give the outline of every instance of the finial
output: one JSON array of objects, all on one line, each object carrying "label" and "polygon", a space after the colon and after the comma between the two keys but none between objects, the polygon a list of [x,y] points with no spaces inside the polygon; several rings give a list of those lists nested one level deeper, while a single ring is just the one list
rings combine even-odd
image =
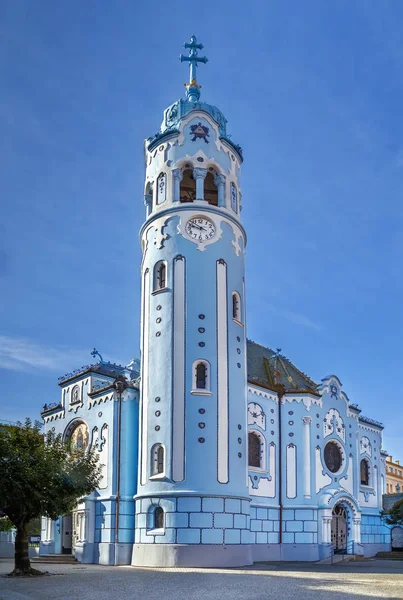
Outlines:
[{"label": "finial", "polygon": [[103,363],[105,362],[102,357],[100,353],[99,353],[95,347],[94,346],[93,352],[92,350],[91,355],[95,358],[97,355],[99,358],[101,363]]},{"label": "finial", "polygon": [[198,57],[198,50],[202,50],[204,46],[197,42],[196,36],[192,35],[189,42],[184,42],[184,47],[189,50],[189,57],[181,54],[179,58],[181,62],[190,62],[190,78],[189,83],[185,85],[187,89],[187,96],[189,101],[193,102],[197,102],[200,96],[200,88],[202,87],[197,84],[197,79],[196,74],[198,63],[207,63],[207,57]]},{"label": "finial", "polygon": [[276,348],[276,355],[279,356],[282,349],[280,348]]}]

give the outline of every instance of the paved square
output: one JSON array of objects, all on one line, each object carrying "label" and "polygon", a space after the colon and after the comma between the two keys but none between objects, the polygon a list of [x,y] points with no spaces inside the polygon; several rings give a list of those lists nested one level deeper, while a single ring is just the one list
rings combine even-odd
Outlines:
[{"label": "paved square", "polygon": [[[403,599],[403,562],[387,560],[369,560],[333,565],[317,565],[296,563],[282,564],[257,564],[250,568],[238,569],[142,569],[130,567],[107,567],[96,565],[36,565],[42,569],[51,572],[52,576],[40,578],[8,579],[0,576],[0,600],[155,600],[300,600],[328,600]],[[13,564],[8,560],[0,560],[0,570],[2,574],[10,572]]]}]

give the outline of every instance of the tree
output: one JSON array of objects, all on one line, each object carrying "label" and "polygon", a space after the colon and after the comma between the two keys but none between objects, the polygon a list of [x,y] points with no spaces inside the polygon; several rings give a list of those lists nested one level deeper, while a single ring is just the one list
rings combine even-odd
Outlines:
[{"label": "tree", "polygon": [[60,436],[50,432],[46,434],[41,433],[41,424],[37,422],[33,425],[28,418],[24,425],[0,425],[0,509],[10,520],[16,529],[15,554],[15,566],[12,575],[38,575],[42,573],[31,567],[28,552],[28,523],[33,519],[45,516],[55,520],[58,516],[72,511],[80,499],[89,494],[98,486],[101,476],[101,467],[98,463],[98,457],[92,449],[85,451],[69,447]]},{"label": "tree", "polygon": [[5,516],[1,516],[0,519],[0,532],[8,532],[12,530],[13,529],[13,525],[9,518]]},{"label": "tree", "polygon": [[403,525],[403,499],[398,501],[393,505],[388,514],[386,517],[386,523],[390,524],[391,525]]}]

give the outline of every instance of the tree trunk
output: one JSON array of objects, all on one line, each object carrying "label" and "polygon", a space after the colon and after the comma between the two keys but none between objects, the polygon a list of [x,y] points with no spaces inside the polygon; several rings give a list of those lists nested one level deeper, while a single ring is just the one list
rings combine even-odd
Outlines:
[{"label": "tree trunk", "polygon": [[32,568],[30,563],[28,545],[28,538],[27,527],[28,523],[23,523],[18,526],[15,542],[15,566],[11,576],[42,575],[45,573]]},{"label": "tree trunk", "polygon": [[15,565],[14,572],[29,572],[31,566],[30,563],[28,547],[28,536],[26,528],[26,524],[25,523],[18,526],[16,535],[15,544]]}]

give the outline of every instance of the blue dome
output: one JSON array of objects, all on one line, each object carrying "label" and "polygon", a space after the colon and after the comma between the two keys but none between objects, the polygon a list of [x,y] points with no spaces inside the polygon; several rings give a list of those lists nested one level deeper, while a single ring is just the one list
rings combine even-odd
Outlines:
[{"label": "blue dome", "polygon": [[164,139],[179,133],[179,121],[192,111],[203,111],[207,113],[214,119],[218,126],[220,139],[227,141],[239,156],[240,162],[243,162],[242,150],[240,146],[236,144],[227,136],[226,127],[227,121],[222,112],[215,106],[204,102],[200,102],[200,87],[197,83],[196,78],[196,73],[197,63],[207,63],[207,57],[198,57],[197,49],[202,49],[203,45],[197,43],[195,36],[192,36],[190,43],[184,43],[185,48],[189,48],[189,56],[180,56],[181,63],[187,61],[190,63],[190,80],[189,84],[185,84],[187,89],[187,94],[186,99],[180,99],[168,107],[164,112],[164,118],[159,131],[148,139],[149,144],[147,148],[150,152]]}]

